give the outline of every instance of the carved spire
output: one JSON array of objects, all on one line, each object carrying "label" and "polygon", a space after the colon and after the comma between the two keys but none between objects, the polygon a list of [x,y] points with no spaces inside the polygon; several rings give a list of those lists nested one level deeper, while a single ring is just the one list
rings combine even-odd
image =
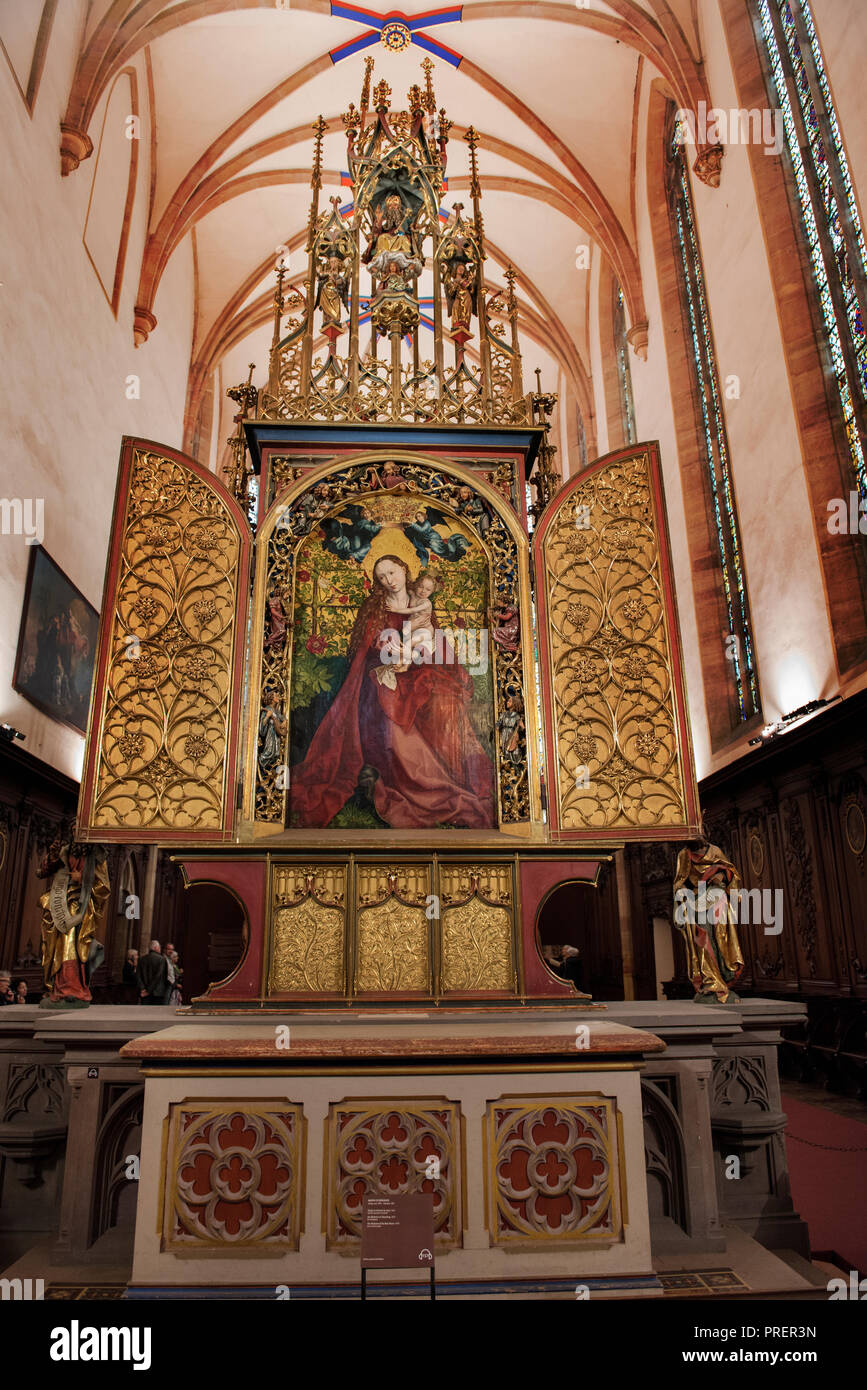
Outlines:
[{"label": "carved spire", "polygon": [[375,86],[373,95],[374,103],[374,109],[379,112],[387,112],[390,108],[390,102],[392,90],[388,83],[382,78]]},{"label": "carved spire", "polygon": [[469,147],[470,153],[470,194],[475,199],[481,198],[481,190],[479,181],[476,151],[480,137],[471,124],[465,133],[464,138]]},{"label": "carved spire", "polygon": [[374,66],[374,61],[373,57],[369,56],[365,60],[365,69],[360,100],[360,106],[362,118],[362,124],[369,108],[371,79]]},{"label": "carved spire", "polygon": [[481,258],[485,259],[483,219],[480,206],[481,192],[476,151],[481,139],[471,124],[465,133],[464,138],[469,147],[470,169],[470,178],[469,187],[473,202],[475,224]]},{"label": "carved spire", "polygon": [[320,113],[312,127],[315,134],[313,164],[311,178],[311,188],[318,192],[322,185],[321,175],[322,167],[322,141],[324,134],[327,130],[327,123]]},{"label": "carved spire", "polygon": [[436,109],[436,99],[432,79],[432,74],[435,66],[429,57],[425,57],[421,64],[425,77],[424,109],[432,114]]}]

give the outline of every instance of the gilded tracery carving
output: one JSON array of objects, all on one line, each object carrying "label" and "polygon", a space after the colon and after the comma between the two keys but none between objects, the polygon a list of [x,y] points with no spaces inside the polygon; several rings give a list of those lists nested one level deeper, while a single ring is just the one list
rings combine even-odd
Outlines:
[{"label": "gilded tracery carving", "polygon": [[559,826],[563,831],[675,827],[689,821],[689,798],[683,770],[689,758],[678,719],[677,682],[672,663],[672,642],[676,643],[661,564],[662,538],[654,500],[650,458],[646,453],[618,459],[588,476],[555,506],[546,523],[540,549],[545,579],[548,655],[547,676],[552,699],[551,719],[556,770],[552,770]]},{"label": "gilded tracery carving", "polygon": [[206,1254],[216,1248],[257,1252],[298,1250],[302,1216],[303,1130],[302,1106],[288,1103],[244,1101],[241,1107],[221,1102],[200,1105],[185,1102],[169,1106],[169,1137],[164,1174],[165,1204],[162,1223],[162,1248],[169,1251]]},{"label": "gilded tracery carving", "polygon": [[490,1102],[486,1112],[489,1173],[489,1226],[494,1244],[505,1245],[521,1240],[619,1241],[624,1237],[618,1149],[616,1105],[615,1101],[551,1097],[548,1101],[534,1097],[512,1103]]},{"label": "gilded tracery carving", "polygon": [[133,828],[219,832],[225,818],[227,763],[243,542],[238,524],[214,485],[180,461],[136,448],[130,472],[110,630],[105,635],[107,665],[102,709],[98,713],[98,760],[90,821],[95,828]]},{"label": "gilded tracery carving", "polygon": [[327,1226],[327,1247],[355,1251],[360,1243],[363,1196],[396,1195],[427,1192],[433,1195],[435,1240],[439,1252],[462,1244],[460,1115],[458,1104],[445,1101],[429,1105],[403,1099],[362,1105],[332,1104],[327,1124],[326,1170],[329,1188]]}]

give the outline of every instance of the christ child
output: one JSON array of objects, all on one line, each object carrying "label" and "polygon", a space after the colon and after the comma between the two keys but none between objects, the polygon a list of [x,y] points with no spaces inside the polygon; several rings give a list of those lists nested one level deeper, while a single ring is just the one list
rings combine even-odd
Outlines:
[{"label": "christ child", "polygon": [[[406,654],[408,647],[412,653],[412,659],[415,664],[432,661],[434,652],[434,639],[431,624],[433,613],[432,597],[441,587],[441,581],[427,570],[422,570],[414,582],[407,584],[407,593],[411,603],[404,609],[391,610],[395,617],[402,620],[403,636],[402,654]],[[397,664],[394,669],[398,673],[407,669],[407,664]]]}]

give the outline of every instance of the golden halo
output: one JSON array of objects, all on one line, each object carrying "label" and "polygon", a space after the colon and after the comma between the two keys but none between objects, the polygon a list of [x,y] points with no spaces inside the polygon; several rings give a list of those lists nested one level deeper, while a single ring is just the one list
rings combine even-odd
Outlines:
[{"label": "golden halo", "polygon": [[362,568],[372,582],[374,568],[377,561],[385,555],[395,555],[406,563],[409,569],[410,581],[414,581],[422,567],[414,546],[399,526],[385,526],[373,539],[369,552],[362,562]]}]

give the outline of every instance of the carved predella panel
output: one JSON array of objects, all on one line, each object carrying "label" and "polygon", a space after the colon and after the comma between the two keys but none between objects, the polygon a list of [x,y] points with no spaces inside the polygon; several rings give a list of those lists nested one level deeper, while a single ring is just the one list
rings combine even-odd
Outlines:
[{"label": "carved predella panel", "polygon": [[429,863],[395,865],[359,864],[356,870],[356,966],[355,985],[358,993],[401,992],[429,992],[431,987],[430,942],[430,923],[426,914],[427,901],[431,892]]},{"label": "carved predella panel", "polygon": [[439,1253],[462,1244],[461,1178],[462,1162],[459,1105],[445,1100],[421,1102],[413,1099],[394,1099],[386,1101],[343,1102],[331,1104],[326,1125],[327,1247],[357,1255],[360,1243],[363,1200],[365,1196],[397,1196],[425,1193],[433,1194],[435,1242]]},{"label": "carved predella panel", "polygon": [[538,1242],[612,1243],[623,1240],[623,1194],[617,1107],[613,1097],[508,1097],[488,1103],[485,1122],[488,1211],[488,1228],[494,1245]]},{"label": "carved predella panel", "polygon": [[282,1254],[299,1248],[303,1207],[304,1125],[301,1106],[275,1098],[263,1101],[214,1100],[206,1103],[186,1101],[170,1105],[163,1186],[162,1250],[186,1255],[223,1253]]},{"label": "carved predella panel", "polygon": [[540,646],[551,827],[562,838],[677,838],[695,833],[699,816],[687,715],[674,590],[657,446],[640,444],[605,457],[570,481],[546,509],[533,541],[539,580]]},{"label": "carved predella panel", "polygon": [[272,924],[268,994],[290,992],[319,993],[342,993],[345,987],[346,865],[334,864],[274,865],[272,872]]},{"label": "carved predella panel", "polygon": [[512,864],[440,865],[440,880],[442,949],[442,987],[444,992],[511,991],[516,988],[513,941],[513,897]]},{"label": "carved predella panel", "polygon": [[200,839],[229,838],[234,827],[237,733],[245,636],[250,542],[246,519],[221,482],[203,466],[171,450],[144,441],[126,440],[122,452],[109,554],[79,817],[79,827],[93,839],[130,839],[193,842]]}]

